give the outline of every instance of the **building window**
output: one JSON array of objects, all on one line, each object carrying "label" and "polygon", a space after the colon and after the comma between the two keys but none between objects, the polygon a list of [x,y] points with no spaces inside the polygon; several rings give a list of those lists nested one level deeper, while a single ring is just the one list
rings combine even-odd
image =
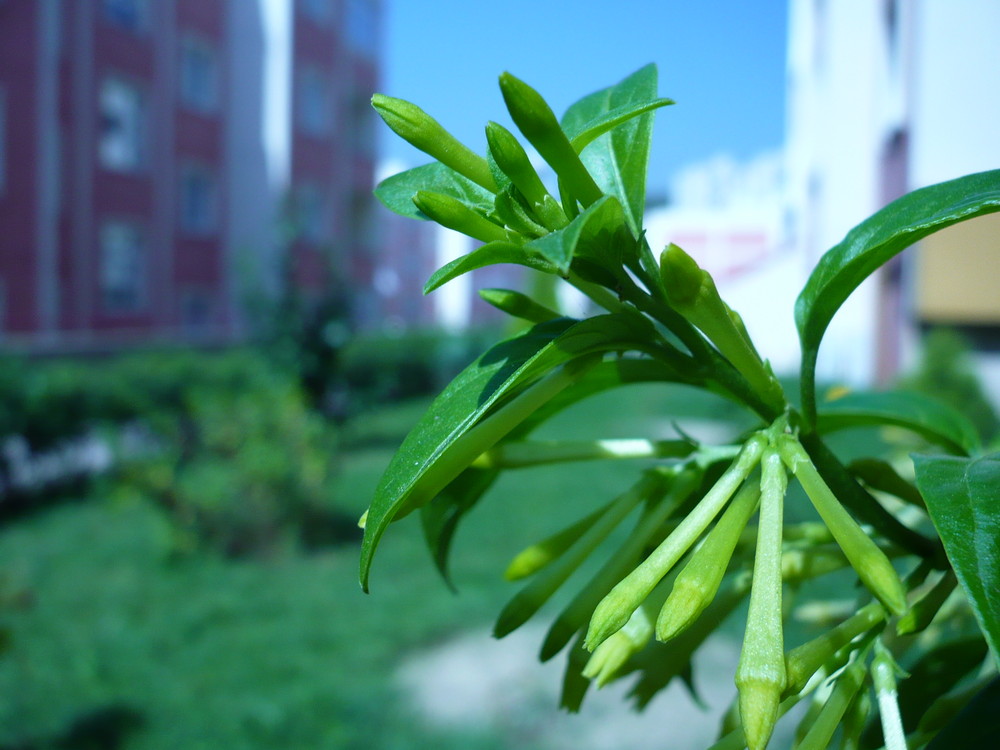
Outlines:
[{"label": "building window", "polygon": [[298,72],[297,120],[299,127],[303,132],[311,135],[320,136],[326,135],[332,131],[332,106],[329,87],[326,77],[318,69],[311,67],[304,67]]},{"label": "building window", "polygon": [[328,241],[331,235],[329,228],[329,208],[325,193],[316,185],[303,185],[298,189],[297,210],[298,230],[301,237],[309,242],[318,244]]},{"label": "building window", "polygon": [[328,24],[332,19],[332,9],[330,0],[299,0],[299,7],[303,15],[315,22],[323,24]]},{"label": "building window", "polygon": [[354,51],[368,57],[374,57],[377,50],[377,19],[375,7],[371,0],[348,0],[346,7],[346,37],[349,47]]},{"label": "building window", "polygon": [[140,228],[132,223],[121,221],[108,221],[100,229],[100,290],[102,306],[106,312],[119,313],[140,311],[145,305],[144,260],[144,239]]},{"label": "building window", "polygon": [[144,32],[150,28],[150,8],[148,0],[103,0],[103,16],[108,22],[132,32]]},{"label": "building window", "polygon": [[142,167],[145,159],[146,106],[144,94],[135,86],[117,78],[108,78],[103,81],[100,92],[100,122],[99,157],[101,165],[112,171],[127,172],[135,171]]},{"label": "building window", "polygon": [[190,108],[200,112],[211,112],[216,109],[218,98],[218,64],[215,49],[207,41],[187,36],[181,43],[179,80],[181,101]]},{"label": "building window", "polygon": [[181,169],[179,204],[179,225],[182,230],[191,234],[209,234],[217,229],[217,184],[211,172],[205,168],[192,166]]},{"label": "building window", "polygon": [[215,319],[215,311],[214,298],[210,290],[199,287],[186,287],[181,294],[180,315],[182,325],[187,333],[195,336],[207,332]]}]

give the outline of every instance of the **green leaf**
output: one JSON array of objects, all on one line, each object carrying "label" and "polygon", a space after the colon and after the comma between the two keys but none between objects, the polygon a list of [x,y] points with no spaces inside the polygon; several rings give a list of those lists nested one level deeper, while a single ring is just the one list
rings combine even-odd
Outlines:
[{"label": "green leaf", "polygon": [[822,434],[842,429],[878,425],[894,425],[914,431],[930,441],[958,454],[969,455],[979,450],[980,442],[974,425],[962,414],[946,404],[920,393],[904,391],[883,392],[854,392],[820,405],[817,427]]},{"label": "green leaf", "polygon": [[920,720],[934,701],[954,688],[962,678],[979,668],[987,654],[987,647],[979,636],[950,641],[937,645],[929,652],[921,656],[917,662],[907,667],[910,676],[900,682],[898,700],[904,727],[908,733],[915,730]]},{"label": "green leaf", "polygon": [[533,248],[502,241],[494,241],[481,246],[467,254],[452,261],[435,271],[425,284],[423,292],[426,294],[457,277],[477,269],[498,264],[517,264],[548,273],[556,273],[558,269],[547,259],[543,257]]},{"label": "green leaf", "polygon": [[967,176],[914,191],[893,202],[851,230],[843,241],[828,251],[816,266],[796,302],[795,317],[804,355],[804,378],[811,379],[817,351],[824,332],[835,313],[852,292],[870,275],[892,257],[922,238],[956,223],[1000,210],[1000,169]]},{"label": "green leaf", "polygon": [[468,456],[465,465],[443,465],[441,459],[456,460],[448,451],[505,399],[515,396],[533,382],[571,360],[600,352],[635,350],[647,346],[653,334],[652,324],[636,313],[618,313],[594,317],[580,322],[564,319],[542,323],[523,334],[494,346],[455,378],[442,392],[407,436],[383,475],[367,515],[361,557],[360,580],[366,591],[369,570],[376,545],[390,522],[429,502],[469,465],[476,455]]},{"label": "green leaf", "polygon": [[913,456],[918,487],[925,498],[928,510],[957,576],[967,595],[996,662],[1000,666],[1000,504],[997,499],[1000,485],[1000,452],[973,459],[937,456]]},{"label": "green leaf", "polygon": [[[584,164],[604,192],[618,197],[624,209],[626,221],[636,238],[641,234],[645,197],[646,172],[652,134],[653,112],[647,111],[640,115],[626,119],[592,141],[580,154]],[[635,72],[616,85],[589,95],[570,107],[562,119],[562,125],[571,138],[586,136],[588,130],[601,128],[604,118],[614,119],[630,109],[641,109],[657,99],[657,68],[651,63]]]},{"label": "green leaf", "polygon": [[986,747],[995,742],[1000,733],[1000,678],[997,678],[981,690],[955,717],[951,722],[942,729],[926,747],[926,750],[978,750]]},{"label": "green leaf", "polygon": [[421,508],[421,520],[426,542],[433,556],[435,564],[449,587],[454,588],[450,575],[448,565],[452,539],[462,518],[474,507],[493,483],[499,474],[498,470],[469,468],[461,474],[429,503]]},{"label": "green leaf", "polygon": [[389,209],[408,218],[427,219],[427,217],[417,209],[412,200],[414,195],[421,190],[444,194],[457,199],[484,216],[493,211],[494,195],[482,187],[439,162],[433,162],[389,177],[382,181],[374,191],[377,198]]},{"label": "green leaf", "polygon": [[586,124],[575,134],[570,134],[570,140],[575,149],[579,152],[598,137],[610,131],[616,127],[634,118],[662,107],[674,104],[673,100],[665,98],[655,98],[647,101],[635,102],[628,105],[617,107],[609,111],[602,113]]},{"label": "green leaf", "polygon": [[[563,275],[567,273],[574,258],[582,249],[589,248],[588,255],[593,253],[594,244],[590,242],[602,233],[613,233],[621,227],[623,219],[621,204],[614,196],[603,196],[575,218],[563,229],[551,232],[526,244],[525,250],[535,251],[551,263]],[[605,243],[599,243],[602,248]]]}]

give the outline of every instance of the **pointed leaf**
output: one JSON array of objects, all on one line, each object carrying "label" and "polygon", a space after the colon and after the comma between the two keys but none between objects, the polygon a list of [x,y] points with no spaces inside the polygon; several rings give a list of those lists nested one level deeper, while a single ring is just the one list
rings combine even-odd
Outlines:
[{"label": "pointed leaf", "polygon": [[551,263],[562,274],[567,273],[575,255],[584,248],[593,245],[589,241],[601,234],[610,235],[621,227],[623,220],[622,208],[618,200],[612,196],[604,196],[580,214],[566,227],[529,242],[525,246],[525,250],[535,251]]},{"label": "pointed leaf", "polygon": [[588,123],[584,124],[578,133],[570,135],[571,142],[575,149],[579,152],[597,138],[629,120],[668,105],[675,104],[673,100],[665,98],[656,98],[645,101],[635,102],[628,105],[616,107],[600,114]]},{"label": "pointed leaf", "polygon": [[482,245],[469,253],[454,260],[435,271],[425,285],[423,292],[427,294],[451,280],[471,271],[488,266],[502,264],[512,264],[521,265],[548,273],[556,273],[557,269],[552,262],[542,256],[532,248],[502,241],[496,241]]},{"label": "pointed leaf", "polygon": [[374,191],[377,198],[389,209],[408,218],[428,219],[414,204],[412,198],[420,190],[444,194],[459,200],[482,215],[487,215],[493,209],[494,197],[492,193],[439,162],[433,162],[389,177],[382,181]]},{"label": "pointed leaf", "polygon": [[[578,321],[561,319],[540,324],[521,335],[500,343],[488,351],[456,377],[433,402],[428,410],[407,436],[383,475],[368,512],[361,555],[360,580],[366,590],[369,569],[376,546],[389,523],[429,502],[468,466],[440,466],[439,461],[465,434],[503,400],[514,395],[547,373],[574,359],[599,352],[637,350],[647,345],[652,334],[652,324],[636,313],[616,313]],[[427,479],[433,469],[434,482]]]},{"label": "pointed leaf", "polygon": [[[637,238],[641,232],[645,198],[646,173],[652,133],[653,113],[650,111],[624,121],[589,144],[580,154],[583,162],[604,193],[617,196],[622,204],[629,227]],[[610,113],[623,109],[638,108],[657,99],[657,69],[651,64],[640,69],[616,85],[590,95],[571,106],[562,119],[562,125],[571,138],[584,135],[593,123],[599,123],[602,117],[616,117]]]},{"label": "pointed leaf", "polygon": [[922,238],[955,223],[1000,210],[1000,169],[971,175],[917,190],[893,202],[851,230],[842,242],[827,252],[813,271],[795,305],[795,317],[806,361],[813,361],[821,339],[831,319],[850,294],[873,272],[892,257]]},{"label": "pointed leaf", "polygon": [[877,425],[893,425],[911,430],[954,453],[969,455],[979,449],[979,439],[975,427],[964,415],[947,405],[921,393],[902,391],[885,392],[863,392],[851,393],[820,405],[818,420],[819,431],[826,433],[841,429]]},{"label": "pointed leaf", "polygon": [[478,502],[493,483],[500,471],[469,468],[461,474],[429,503],[421,508],[421,520],[425,538],[439,572],[449,586],[454,589],[448,566],[452,540],[461,520]]},{"label": "pointed leaf", "polygon": [[936,456],[913,456],[918,487],[925,499],[928,510],[957,576],[967,595],[996,662],[1000,667],[1000,506],[997,499],[1000,486],[1000,452],[974,459]]},{"label": "pointed leaf", "polygon": [[990,746],[1000,734],[1000,678],[996,678],[985,687],[926,746],[926,750],[977,750]]}]

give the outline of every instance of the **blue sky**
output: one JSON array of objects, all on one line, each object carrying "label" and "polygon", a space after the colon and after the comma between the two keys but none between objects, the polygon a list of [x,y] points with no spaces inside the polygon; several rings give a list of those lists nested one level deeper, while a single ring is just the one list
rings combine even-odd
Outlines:
[{"label": "blue sky", "polygon": [[[602,0],[486,0],[385,0],[382,92],[416,102],[476,151],[485,150],[483,127],[490,118],[509,125],[496,80],[505,69],[539,89],[559,115],[579,97],[615,82],[651,61],[659,66],[660,94],[678,102],[657,114],[650,173],[650,192],[664,190],[675,169],[723,151],[741,158],[781,145],[784,128],[784,94],[787,0]],[[416,165],[427,159],[384,129],[379,135],[383,155]]]}]

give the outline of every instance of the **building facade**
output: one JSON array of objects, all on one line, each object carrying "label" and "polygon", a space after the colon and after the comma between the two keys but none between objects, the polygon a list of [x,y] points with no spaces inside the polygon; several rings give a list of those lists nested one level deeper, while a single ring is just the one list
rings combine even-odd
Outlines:
[{"label": "building facade", "polygon": [[[331,262],[343,265],[348,276],[365,273],[366,228],[351,209],[371,187],[371,120],[359,114],[357,101],[375,87],[378,4],[370,0],[296,0],[290,53],[291,125],[288,132],[291,167],[281,179],[269,173],[264,150],[264,118],[272,105],[262,81],[268,48],[262,5],[258,0],[4,0],[0,5],[0,346],[37,351],[87,351],[163,342],[227,343],[244,337],[243,302],[254,276],[272,276],[283,252],[294,253],[295,283],[313,289],[328,282]],[[290,241],[283,244],[281,228],[288,219],[293,206]]]}]

